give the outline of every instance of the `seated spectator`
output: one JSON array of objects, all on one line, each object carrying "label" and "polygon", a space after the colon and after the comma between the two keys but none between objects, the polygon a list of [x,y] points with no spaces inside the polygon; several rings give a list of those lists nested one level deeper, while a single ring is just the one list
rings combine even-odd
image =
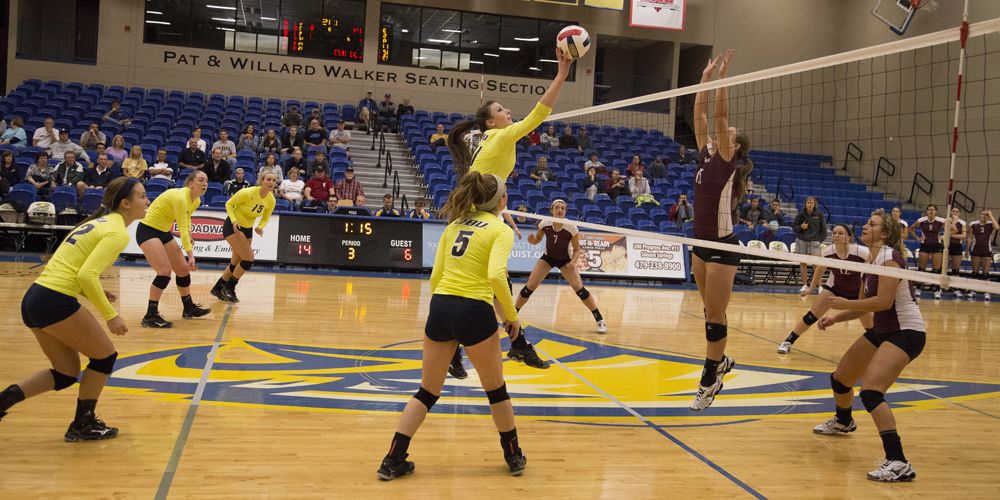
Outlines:
[{"label": "seated spectator", "polygon": [[101,154],[106,154],[106,145],[102,143],[97,145],[94,150],[93,158],[88,163],[88,167],[93,167],[96,163],[96,157]]},{"label": "seated spectator", "polygon": [[770,201],[770,208],[767,212],[767,221],[770,225],[772,221],[777,223],[778,226],[786,226],[785,214],[781,208],[780,200],[776,198]]},{"label": "seated spectator", "polygon": [[112,140],[111,146],[107,148],[105,152],[109,159],[113,160],[115,164],[121,165],[122,163],[127,157],[129,153],[126,149],[126,145],[123,136],[116,134]]},{"label": "seated spectator", "polygon": [[545,156],[540,156],[537,160],[537,164],[530,174],[530,178],[535,181],[535,186],[541,186],[541,183],[547,181],[554,180],[554,174],[548,167],[547,162],[548,158]]},{"label": "seated spectator", "polygon": [[311,173],[317,166],[321,166],[325,168],[331,167],[330,166],[325,153],[320,151],[315,154],[311,162],[309,162],[307,171],[304,172],[304,175],[311,175]]},{"label": "seated spectator", "polygon": [[[277,163],[277,158],[273,153],[267,155],[265,158],[264,163],[258,170],[257,177],[258,179],[268,172],[275,174],[279,182],[284,179],[282,166]],[[298,158],[301,164],[293,164],[290,168],[285,170],[285,172],[291,169],[298,169],[304,171],[305,167],[304,160],[303,161],[301,150],[297,148]]]},{"label": "seated spectator", "polygon": [[152,166],[149,167],[148,173],[151,179],[163,179],[172,182],[177,172],[177,166],[167,159],[167,153],[165,149],[161,148],[157,152],[157,157]]},{"label": "seated spectator", "polygon": [[205,172],[209,182],[223,183],[229,180],[231,176],[231,171],[230,164],[224,156],[222,150],[218,148],[214,148],[211,153],[211,159],[207,162],[202,170]]},{"label": "seated spectator", "polygon": [[563,134],[559,138],[558,144],[560,149],[579,149],[579,143],[576,138],[572,133],[571,127],[567,126],[563,128]]},{"label": "seated spectator", "polygon": [[335,195],[331,195],[327,200],[325,208],[321,206],[316,207],[318,212],[334,213],[338,207],[339,200]]},{"label": "seated spectator", "polygon": [[[530,223],[531,219],[520,215],[513,218],[516,224],[525,224]],[[516,211],[524,213],[532,213],[528,208],[526,204],[521,203],[517,206]]]},{"label": "seated spectator", "polygon": [[407,115],[411,115],[415,113],[414,107],[410,105],[409,98],[403,98],[403,104],[399,105],[397,109],[397,120],[400,120],[403,116]]},{"label": "seated spectator", "polygon": [[377,104],[372,97],[372,92],[367,90],[365,98],[360,100],[357,106],[357,123],[361,124],[367,131],[370,136],[372,122],[375,118],[377,116],[378,108]]},{"label": "seated spectator", "polygon": [[752,231],[757,224],[767,224],[767,215],[766,210],[760,204],[760,199],[757,195],[750,198],[750,203],[742,208],[740,218],[740,222],[748,225]]},{"label": "seated spectator", "polygon": [[130,154],[128,158],[126,158],[122,164],[122,171],[125,176],[138,179],[143,182],[146,177],[146,173],[148,169],[148,162],[143,158],[141,146],[137,145],[133,145],[130,150]]},{"label": "seated spectator", "polygon": [[313,120],[317,120],[320,127],[325,129],[325,125],[320,112],[320,108],[313,108],[310,112],[309,117],[303,123],[309,123]]},{"label": "seated spectator", "polygon": [[0,119],[0,134],[7,129],[7,124],[6,120],[2,119]]},{"label": "seated spectator", "polygon": [[219,133],[219,139],[213,143],[212,150],[218,149],[221,151],[223,159],[229,163],[230,170],[235,167],[237,160],[237,145],[229,139],[228,131],[222,129]]},{"label": "seated spectator", "polygon": [[196,138],[198,149],[207,154],[210,152],[207,148],[207,143],[202,137],[202,131],[200,127],[196,127],[192,132],[192,137]]},{"label": "seated spectator", "polygon": [[53,158],[64,158],[66,152],[73,152],[75,156],[88,163],[91,161],[85,150],[77,144],[71,142],[69,138],[69,131],[66,129],[59,129],[59,140],[50,146],[50,153]]},{"label": "seated spectator", "polygon": [[587,171],[587,177],[581,180],[581,189],[585,192],[588,199],[594,201],[598,192],[600,191],[602,180],[597,176],[595,167],[590,167]]},{"label": "seated spectator", "polygon": [[326,147],[327,132],[320,124],[318,120],[314,119],[309,122],[309,126],[302,136],[306,147],[321,146]]},{"label": "seated spectator", "polygon": [[447,146],[448,136],[445,132],[444,124],[440,123],[436,125],[436,129],[435,133],[431,135],[429,139],[430,147],[433,149],[437,149],[438,147]]},{"label": "seated spectator", "polygon": [[104,189],[115,177],[112,170],[113,162],[106,154],[99,155],[95,166],[86,170],[83,177],[82,181],[85,185],[87,189]]},{"label": "seated spectator", "polygon": [[354,168],[348,165],[344,177],[336,183],[335,194],[341,200],[348,200],[352,201],[357,205],[363,205],[363,201],[359,201],[364,195],[364,189],[362,184],[355,177]]},{"label": "seated spectator", "polygon": [[641,159],[639,155],[634,155],[631,163],[628,165],[627,170],[628,176],[634,176],[637,170],[641,169],[645,171],[645,166]]},{"label": "seated spectator", "polygon": [[613,200],[619,196],[624,195],[629,195],[629,193],[625,178],[621,176],[619,170],[616,168],[612,170],[611,177],[605,181],[604,189],[606,194],[608,194]]},{"label": "seated spectator", "polygon": [[237,151],[247,151],[257,153],[260,144],[260,139],[257,135],[254,124],[247,124],[246,127],[240,136],[237,146]]},{"label": "seated spectator", "polygon": [[188,148],[181,152],[178,163],[182,169],[202,170],[204,167],[207,160],[204,152],[199,149],[198,146],[197,139],[193,137],[188,141]]},{"label": "seated spectator", "polygon": [[350,149],[351,135],[350,131],[346,130],[345,125],[345,121],[341,119],[338,122],[335,129],[331,131],[328,140],[330,147],[339,149],[348,152],[348,157],[350,157],[349,150]]},{"label": "seated spectator", "polygon": [[401,217],[400,211],[394,208],[394,199],[392,194],[385,194],[383,197],[383,207],[378,210],[373,216],[380,217]]},{"label": "seated spectator", "polygon": [[90,125],[88,130],[81,134],[80,141],[80,146],[86,149],[95,149],[98,144],[107,144],[107,138],[104,133],[100,131],[98,122],[92,122]]},{"label": "seated spectator", "polygon": [[119,125],[123,128],[128,126],[131,122],[131,120],[121,109],[120,100],[116,99],[111,102],[111,109],[103,116],[103,120],[112,122]]},{"label": "seated spectator", "polygon": [[224,183],[224,192],[230,197],[239,191],[250,186],[249,182],[245,179],[245,172],[243,168],[237,168],[234,173],[234,178]]},{"label": "seated spectator", "polygon": [[333,182],[326,175],[326,170],[322,168],[318,168],[313,171],[313,176],[307,181],[303,192],[305,201],[303,202],[303,206],[308,206],[325,207],[329,198],[336,195]]},{"label": "seated spectator", "polygon": [[694,209],[692,204],[688,203],[688,199],[686,194],[680,194],[677,201],[669,210],[668,214],[669,218],[677,224],[680,225],[694,218]]},{"label": "seated spectator", "polygon": [[540,135],[540,144],[543,149],[547,151],[551,149],[555,149],[559,147],[559,139],[556,133],[554,125],[548,125],[545,132]]},{"label": "seated spectator", "polygon": [[49,157],[47,152],[41,151],[36,158],[36,162],[29,167],[25,176],[25,181],[33,185],[36,188],[37,196],[46,200],[57,183],[55,171],[48,162]]},{"label": "seated spectator", "polygon": [[[290,156],[284,161],[283,166],[285,172],[288,172],[293,169],[297,169],[303,172],[307,172],[307,164],[301,148],[295,148]],[[265,158],[265,164],[267,161]]]},{"label": "seated spectator", "polygon": [[653,179],[659,179],[667,177],[668,170],[661,157],[657,156],[654,161],[650,168],[648,178]]},{"label": "seated spectator", "polygon": [[680,144],[678,150],[676,159],[676,163],[683,164],[687,164],[691,162],[696,160],[695,156],[691,155],[687,152],[687,148],[682,144]]},{"label": "seated spectator", "polygon": [[54,127],[54,119],[51,117],[47,117],[44,122],[44,126],[35,130],[33,136],[32,145],[35,147],[41,148],[50,153],[50,149],[51,145],[59,140],[58,132]]},{"label": "seated spectator", "polygon": [[524,146],[527,147],[540,144],[540,135],[537,130],[534,129],[529,132],[525,136],[520,143]]},{"label": "seated spectator", "polygon": [[281,141],[281,148],[280,152],[282,153],[281,159],[283,160],[292,154],[296,147],[300,149],[304,148],[304,143],[303,136],[299,133],[298,128],[293,126],[289,128],[287,132]]},{"label": "seated spectator", "polygon": [[16,166],[14,154],[10,151],[4,150],[0,156],[0,196],[5,198],[11,187],[23,181],[22,180]]},{"label": "seated spectator", "polygon": [[587,171],[591,168],[594,168],[597,174],[605,175],[609,174],[607,168],[598,158],[598,154],[595,152],[590,152],[588,161],[584,165],[584,170]]},{"label": "seated spectator", "polygon": [[271,128],[265,132],[258,145],[257,151],[261,154],[272,153],[279,154],[282,150],[282,141],[278,138],[276,130]]},{"label": "seated spectator", "polygon": [[431,217],[430,213],[425,209],[426,202],[424,198],[417,198],[415,202],[415,208],[409,211],[406,218],[417,219],[430,219]]},{"label": "seated spectator", "polygon": [[28,146],[26,134],[25,130],[23,128],[23,121],[21,117],[15,116],[11,121],[10,127],[5,130],[0,136],[0,144],[6,144],[14,146],[17,151],[21,151]]},{"label": "seated spectator", "polygon": [[592,141],[587,130],[586,126],[580,126],[578,131],[577,140],[580,152],[592,150]]},{"label": "seated spectator", "polygon": [[76,155],[71,151],[64,152],[64,161],[60,163],[55,170],[55,175],[56,185],[70,186],[75,187],[79,198],[82,198],[86,186],[83,182],[84,173],[87,169],[86,165],[76,160]]},{"label": "seated spectator", "polygon": [[635,174],[629,180],[629,190],[638,207],[646,203],[651,203],[659,207],[661,203],[653,197],[648,179],[644,178],[644,170],[638,169]]},{"label": "seated spectator", "polygon": [[297,127],[301,127],[303,124],[303,118],[295,104],[289,106],[289,108],[283,116],[281,120],[282,126],[286,128]]},{"label": "seated spectator", "polygon": [[303,199],[303,192],[305,188],[305,183],[299,179],[299,170],[293,169],[288,172],[288,178],[284,179],[279,185],[278,192],[281,199],[289,200],[295,210],[300,209]]},{"label": "seated spectator", "polygon": [[377,121],[379,129],[382,130],[385,128],[394,133],[396,132],[396,113],[397,113],[395,104],[391,99],[391,95],[387,92],[378,106],[378,116]]}]

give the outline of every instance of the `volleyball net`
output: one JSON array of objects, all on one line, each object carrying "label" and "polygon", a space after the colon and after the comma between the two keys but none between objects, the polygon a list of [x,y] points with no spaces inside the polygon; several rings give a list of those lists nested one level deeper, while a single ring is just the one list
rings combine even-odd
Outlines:
[{"label": "volleyball net", "polygon": [[[685,225],[663,217],[681,194],[697,205],[693,189],[695,164],[678,161],[680,144],[686,144],[688,160],[696,158],[693,107],[696,92],[707,91],[709,134],[714,136],[715,89],[728,88],[729,123],[751,139],[753,165],[751,197],[760,197],[763,210],[773,198],[781,201],[787,227],[807,197],[815,197],[828,225],[846,224],[857,237],[874,209],[901,206],[904,220],[912,225],[929,204],[936,204],[945,219],[950,205],[958,208],[965,227],[980,217],[980,210],[1000,201],[993,191],[1000,181],[1000,158],[996,149],[1000,135],[1000,18],[938,32],[746,74],[732,74],[728,78],[698,84],[710,52],[680,71],[693,85],[551,115],[548,123],[589,129],[592,147],[606,168],[629,177],[629,165],[638,155],[651,191],[648,197],[586,195],[562,183],[555,193],[564,193],[570,205],[568,216],[578,227],[740,253],[754,257],[870,273],[960,289],[1000,294],[1000,283],[820,258],[778,250],[694,240]],[[544,154],[557,169],[554,176],[584,184],[583,156],[552,148]],[[740,240],[777,239],[773,228],[735,226]],[[553,220],[545,209],[525,203],[539,214],[511,210],[513,215],[539,220]],[[918,243],[907,239],[907,247],[916,255]],[[951,224],[942,239],[947,246]],[[553,195],[542,186],[549,203]],[[733,62],[742,57],[737,48]],[[512,198],[511,209],[520,204]]]}]

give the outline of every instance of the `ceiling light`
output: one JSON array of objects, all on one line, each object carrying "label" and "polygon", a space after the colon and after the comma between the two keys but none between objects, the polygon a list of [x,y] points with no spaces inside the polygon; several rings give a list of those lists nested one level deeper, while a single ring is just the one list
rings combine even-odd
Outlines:
[{"label": "ceiling light", "polygon": [[462,30],[446,29],[442,29],[441,31],[443,32],[454,33],[462,33]]},{"label": "ceiling light", "polygon": [[163,13],[159,11],[146,11],[147,14],[162,15],[163,15]]},{"label": "ceiling light", "polygon": [[485,56],[494,57],[498,58],[499,56],[498,54],[490,53],[484,53]]},{"label": "ceiling light", "polygon": [[539,37],[526,38],[522,38],[516,37],[513,39],[517,41],[528,42],[535,42],[539,41]]},{"label": "ceiling light", "polygon": [[277,18],[267,17],[263,17],[263,15],[260,19],[264,21],[277,21]]},{"label": "ceiling light", "polygon": [[449,40],[437,39],[430,38],[426,40],[429,42],[449,44],[453,42]]},{"label": "ceiling light", "polygon": [[471,60],[467,61],[470,65],[475,64],[480,65],[484,64],[483,61]]},{"label": "ceiling light", "polygon": [[409,33],[409,30],[407,29],[401,29],[401,33]]},{"label": "ceiling light", "polygon": [[216,29],[226,31],[235,31],[235,29],[234,28],[222,27],[216,27]]},{"label": "ceiling light", "polygon": [[514,47],[499,47],[499,50],[504,51],[517,52],[521,50],[520,48]]},{"label": "ceiling light", "polygon": [[214,17],[210,19],[212,20],[222,22],[227,22],[231,23],[236,21],[236,19],[232,18],[216,18]]},{"label": "ceiling light", "polygon": [[558,61],[557,60],[547,59],[541,59],[538,61],[542,62],[553,63],[558,63]]},{"label": "ceiling light", "polygon": [[536,71],[541,71],[541,69],[536,67],[529,67],[529,70]]},{"label": "ceiling light", "polygon": [[170,25],[172,24],[170,22],[151,20],[146,20],[145,23],[150,24]]},{"label": "ceiling light", "polygon": [[209,4],[205,6],[208,8],[224,10],[230,10],[235,11],[237,7],[221,6]]}]

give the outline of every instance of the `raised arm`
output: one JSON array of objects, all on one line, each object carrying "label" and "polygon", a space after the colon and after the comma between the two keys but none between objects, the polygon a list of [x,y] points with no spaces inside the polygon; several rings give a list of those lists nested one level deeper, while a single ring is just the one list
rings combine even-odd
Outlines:
[{"label": "raised arm", "polygon": [[[729,123],[728,104],[728,87],[721,87],[715,90],[716,94],[714,119],[716,144],[716,150],[724,160],[730,161],[734,152],[732,145],[733,143]],[[719,66],[719,80],[724,79],[728,77],[728,70],[730,61],[733,53],[733,49],[729,49],[723,56]]]},{"label": "raised arm", "polygon": [[[694,128],[698,150],[701,151],[709,141],[708,126],[707,105],[708,93],[704,91],[696,93],[694,107]],[[711,81],[713,73],[719,61],[720,56],[710,59],[703,72],[701,82],[702,84]]]}]

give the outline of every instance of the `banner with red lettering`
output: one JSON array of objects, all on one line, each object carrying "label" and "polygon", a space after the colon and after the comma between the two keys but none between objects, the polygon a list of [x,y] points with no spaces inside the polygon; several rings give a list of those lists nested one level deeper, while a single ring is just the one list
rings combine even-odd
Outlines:
[{"label": "banner with red lettering", "polygon": [[631,0],[630,26],[674,30],[683,30],[686,0]]}]

